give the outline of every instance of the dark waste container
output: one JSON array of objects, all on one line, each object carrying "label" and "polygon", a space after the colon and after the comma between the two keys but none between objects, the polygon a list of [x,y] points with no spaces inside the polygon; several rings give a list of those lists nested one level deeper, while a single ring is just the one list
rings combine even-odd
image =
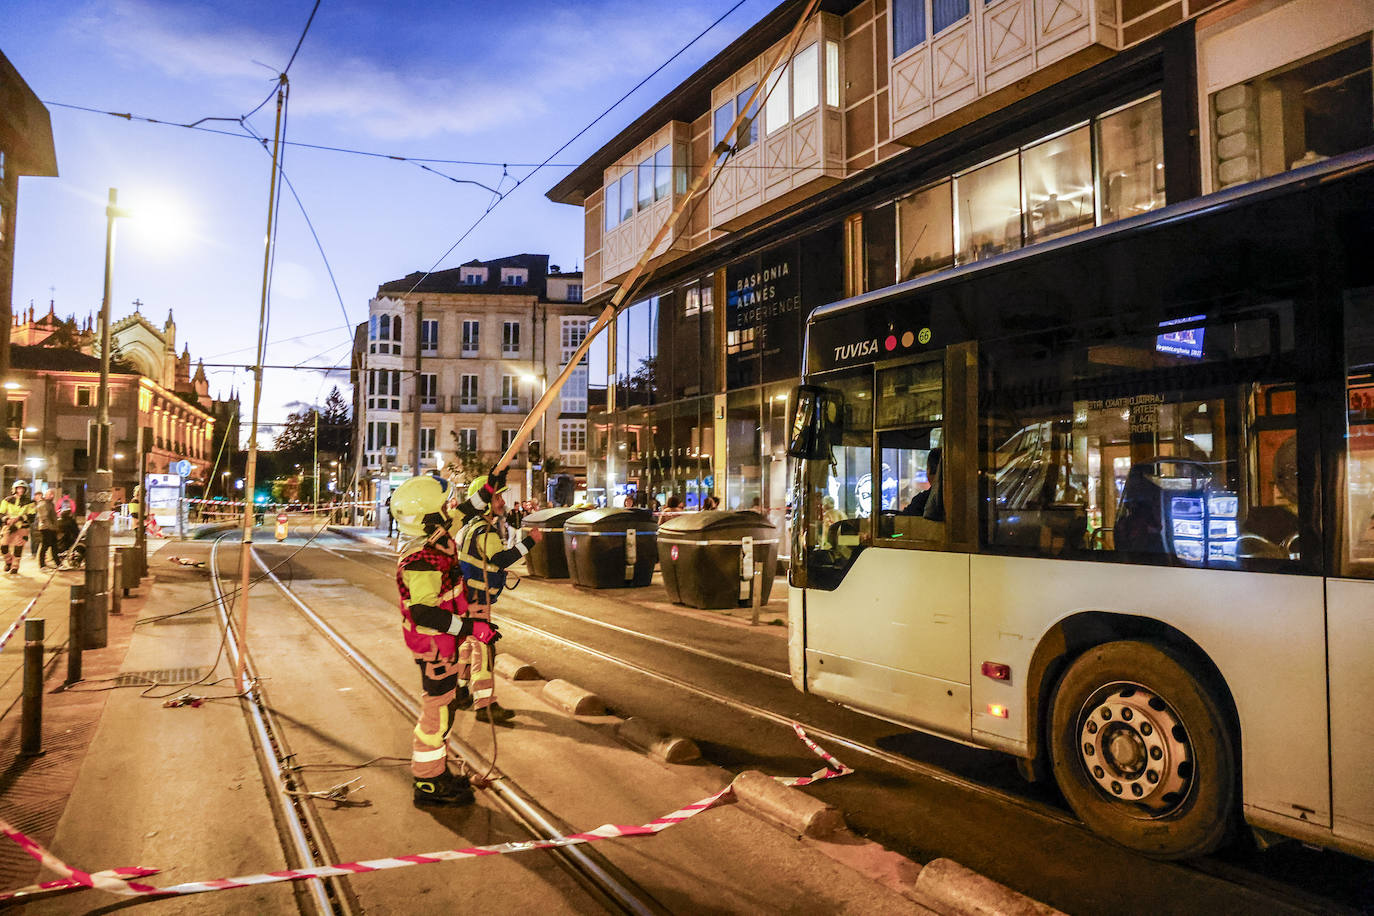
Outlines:
[{"label": "dark waste container", "polygon": [[136,547],[121,546],[114,548],[120,559],[120,581],[111,584],[111,589],[120,588],[126,594],[131,590],[139,587],[141,575],[138,560],[138,551]]},{"label": "dark waste container", "polygon": [[657,557],[655,542],[657,525],[651,512],[646,509],[601,508],[583,511],[564,522],[564,542],[570,574],[576,584],[593,588],[643,587],[650,584]]},{"label": "dark waste container", "polygon": [[[664,521],[659,529],[658,550],[664,585],[671,601],[696,608],[718,609],[751,605],[755,586],[760,590],[760,604],[768,600],[776,569],[779,537],[777,530],[762,514],[752,511],[713,510],[682,514]],[[745,548],[746,538],[749,542],[748,553]]]},{"label": "dark waste container", "polygon": [[564,539],[564,522],[585,510],[573,508],[549,508],[532,513],[524,517],[521,523],[522,530],[537,528],[543,530],[543,540],[533,546],[526,557],[529,576],[540,578],[568,578],[570,574]]}]

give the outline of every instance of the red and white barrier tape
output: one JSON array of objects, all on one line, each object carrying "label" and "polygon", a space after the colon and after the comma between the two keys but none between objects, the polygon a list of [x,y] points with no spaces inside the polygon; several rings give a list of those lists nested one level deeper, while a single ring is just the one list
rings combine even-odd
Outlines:
[{"label": "red and white barrier tape", "polygon": [[[178,896],[289,881],[345,876],[383,870],[544,849],[565,847],[608,839],[656,834],[715,806],[731,793],[731,787],[726,785],[720,792],[642,825],[623,825],[607,824],[589,831],[543,840],[521,841],[330,865],[187,883],[158,888],[128,880],[120,880],[121,876],[138,877],[136,868],[117,869],[93,873],[82,872],[62,862],[45,849],[0,818],[0,831],[20,845],[27,853],[64,878],[61,882],[47,882],[55,887],[49,890],[36,885],[0,894],[0,902],[22,895],[29,897],[78,886],[98,888],[120,896]],[[812,742],[798,723],[792,726],[801,740],[828,765],[824,768],[804,777],[774,777],[781,783],[792,786],[805,786],[821,780],[843,776],[854,772]]]},{"label": "red and white barrier tape", "polygon": [[0,651],[3,651],[4,647],[10,641],[32,611],[41,595],[41,590],[40,595],[34,597],[0,637]]}]

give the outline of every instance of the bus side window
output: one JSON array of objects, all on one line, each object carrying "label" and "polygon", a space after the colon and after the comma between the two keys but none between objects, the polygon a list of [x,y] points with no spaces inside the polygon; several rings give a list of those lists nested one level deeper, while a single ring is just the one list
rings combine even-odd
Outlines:
[{"label": "bus side window", "polygon": [[876,378],[879,467],[881,478],[881,502],[874,542],[886,546],[944,541],[944,492],[941,475],[944,398],[943,362],[928,361],[879,370]]}]

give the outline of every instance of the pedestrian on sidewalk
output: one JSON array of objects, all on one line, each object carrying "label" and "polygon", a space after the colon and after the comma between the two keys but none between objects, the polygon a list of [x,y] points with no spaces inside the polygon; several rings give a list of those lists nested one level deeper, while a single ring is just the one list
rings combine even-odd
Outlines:
[{"label": "pedestrian on sidewalk", "polygon": [[38,554],[39,569],[46,568],[45,557],[51,557],[53,566],[58,566],[60,562],[60,555],[57,550],[57,531],[58,517],[53,497],[53,492],[49,490],[40,495],[35,512],[35,524],[38,534],[39,549]]},{"label": "pedestrian on sidewalk", "polygon": [[29,496],[28,484],[23,480],[16,480],[9,497],[0,502],[0,554],[4,555],[5,573],[12,575],[18,575],[26,540],[28,536],[36,508],[34,502]]},{"label": "pedestrian on sidewalk", "polygon": [[526,554],[543,537],[542,529],[534,528],[511,547],[505,547],[501,529],[505,516],[505,472],[478,477],[469,487],[469,498],[491,493],[486,511],[468,521],[460,533],[458,556],[465,586],[467,613],[472,621],[472,631],[459,646],[459,686],[469,688],[478,722],[508,723],[515,713],[497,704],[494,694],[494,644],[500,637],[497,627],[490,622],[491,609],[505,585],[507,568]]},{"label": "pedestrian on sidewalk", "polygon": [[67,556],[75,544],[81,530],[77,523],[72,509],[64,508],[60,512],[56,526],[59,563],[64,559],[71,559]]}]

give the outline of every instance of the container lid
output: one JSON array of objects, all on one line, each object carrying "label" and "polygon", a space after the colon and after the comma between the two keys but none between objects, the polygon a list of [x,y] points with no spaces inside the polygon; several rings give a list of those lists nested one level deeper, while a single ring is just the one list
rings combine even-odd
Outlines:
[{"label": "container lid", "polygon": [[618,508],[609,507],[586,510],[564,521],[565,529],[575,529],[585,531],[623,531],[631,529],[638,531],[652,531],[656,529],[656,524],[652,514],[648,509],[638,508]]},{"label": "container lid", "polygon": [[737,530],[743,533],[765,528],[769,533],[775,533],[775,528],[763,514],[750,510],[707,510],[709,511],[688,512],[673,516],[663,521],[660,526],[660,531],[665,534],[680,534],[706,532],[720,533],[729,530]]},{"label": "container lid", "polygon": [[583,509],[566,507],[554,507],[536,511],[523,517],[521,524],[521,528],[538,526],[547,528],[560,526],[568,519],[584,511]]}]

